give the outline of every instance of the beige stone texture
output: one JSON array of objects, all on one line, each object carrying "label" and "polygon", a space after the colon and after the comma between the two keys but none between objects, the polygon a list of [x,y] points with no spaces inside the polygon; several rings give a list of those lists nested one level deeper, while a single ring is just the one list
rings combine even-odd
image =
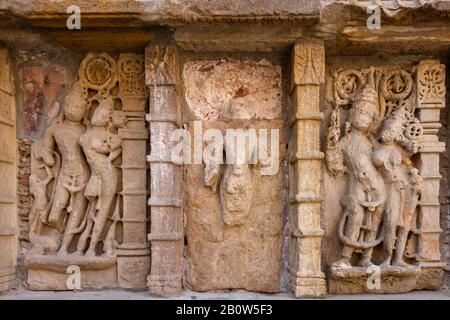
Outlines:
[{"label": "beige stone texture", "polygon": [[0,177],[2,177],[3,182],[0,187],[0,250],[2,253],[0,256],[0,292],[8,290],[14,286],[16,274],[18,239],[17,212],[17,201],[16,196],[17,182],[16,178],[17,172],[16,164],[17,158],[17,149],[15,123],[16,116],[14,94],[14,83],[8,53],[6,49],[0,49]]},{"label": "beige stone texture", "polygon": [[281,68],[265,60],[257,61],[241,61],[233,59],[222,59],[220,60],[213,60],[187,61],[183,69],[183,79],[186,103],[194,115],[199,119],[211,121],[218,120],[249,119],[261,120],[282,118]]},{"label": "beige stone texture", "polygon": [[[260,164],[244,166],[249,170],[244,181],[230,181],[232,164],[223,164],[221,170],[224,171],[219,179],[220,187],[215,190],[205,185],[205,166],[201,164],[186,165],[186,203],[185,207],[187,222],[187,264],[186,285],[193,290],[198,291],[237,289],[261,292],[279,292],[282,267],[281,257],[284,204],[286,197],[283,174],[282,162],[284,158],[284,145],[283,122],[279,120],[252,122],[248,120],[239,120],[231,123],[219,121],[203,121],[203,132],[210,128],[217,129],[225,134],[225,130],[234,128],[279,129],[280,167],[275,175],[261,175]],[[240,214],[236,207],[241,208],[240,200],[248,206],[245,214]],[[227,191],[233,183],[237,191],[234,196],[228,195]],[[188,126],[193,136],[193,122]],[[246,192],[241,183],[245,181]]]}]

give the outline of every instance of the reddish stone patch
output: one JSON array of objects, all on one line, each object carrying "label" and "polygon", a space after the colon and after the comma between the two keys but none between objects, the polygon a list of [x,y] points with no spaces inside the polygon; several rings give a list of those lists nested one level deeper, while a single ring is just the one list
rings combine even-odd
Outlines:
[{"label": "reddish stone patch", "polygon": [[27,134],[36,131],[42,118],[47,119],[52,115],[51,109],[58,96],[64,88],[64,76],[58,69],[56,66],[50,66],[48,67],[26,67],[22,69],[22,82],[24,122],[24,129]]}]

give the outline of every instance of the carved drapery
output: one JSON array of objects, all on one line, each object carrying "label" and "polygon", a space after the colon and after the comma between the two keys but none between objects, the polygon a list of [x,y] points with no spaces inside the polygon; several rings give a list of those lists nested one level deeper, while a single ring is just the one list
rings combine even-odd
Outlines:
[{"label": "carved drapery", "polygon": [[3,182],[0,187],[0,288],[0,292],[10,289],[14,285],[14,281],[16,277],[17,243],[17,236],[16,195],[16,140],[15,105],[13,81],[9,66],[7,50],[0,48],[0,174]]},{"label": "carved drapery", "polygon": [[151,228],[148,238],[151,242],[152,249],[150,274],[148,278],[148,286],[150,293],[162,296],[180,294],[182,287],[183,265],[183,219],[181,187],[182,179],[182,167],[173,163],[171,159],[172,142],[169,141],[172,131],[180,127],[181,113],[177,90],[179,75],[178,54],[176,46],[172,44],[163,45],[151,44],[146,47],[145,60],[145,77],[150,99],[149,113],[146,117],[150,127],[150,148],[151,152],[147,159],[150,164],[150,195],[149,202],[151,218]]},{"label": "carved drapery", "polygon": [[323,116],[320,112],[320,87],[324,80],[325,66],[324,48],[322,43],[306,42],[294,44],[292,63],[292,83],[291,87],[292,115],[288,118],[293,120],[291,124],[291,136],[289,144],[290,153],[290,214],[289,218],[290,240],[290,259],[291,287],[296,297],[310,296],[315,297],[322,297],[326,294],[325,277],[321,269],[321,240],[323,233],[320,224],[320,210],[322,198],[320,188],[321,166],[323,154],[320,150],[320,124]]},{"label": "carved drapery", "polygon": [[[146,175],[145,152],[147,136],[145,130],[144,113],[146,97],[144,82],[144,66],[143,55],[121,54],[118,60],[105,53],[97,54],[89,53],[80,64],[77,81],[73,83],[63,101],[61,112],[46,130],[43,138],[32,144],[32,164],[30,180],[30,192],[33,196],[33,204],[30,215],[30,238],[32,249],[27,253],[28,281],[31,289],[67,290],[67,267],[74,265],[80,268],[81,287],[115,287],[136,288],[145,287],[145,278],[148,271],[148,250],[146,244]],[[133,179],[134,170],[138,170],[137,176]]]}]

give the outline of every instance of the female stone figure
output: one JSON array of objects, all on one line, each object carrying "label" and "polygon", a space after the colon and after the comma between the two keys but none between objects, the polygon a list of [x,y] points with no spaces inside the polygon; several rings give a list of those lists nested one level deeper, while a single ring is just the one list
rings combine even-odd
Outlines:
[{"label": "female stone figure", "polygon": [[112,161],[120,155],[121,151],[121,139],[118,135],[111,132],[111,128],[123,126],[124,122],[124,118],[114,119],[113,114],[113,98],[109,97],[100,102],[91,119],[91,127],[80,137],[79,142],[83,149],[92,172],[90,179],[84,192],[84,196],[89,200],[89,208],[86,219],[86,226],[80,238],[77,249],[77,253],[82,253],[85,248],[87,239],[90,235],[91,240],[85,256],[95,256],[95,250],[98,243],[101,239],[110,211],[110,209],[116,194],[118,176]]},{"label": "female stone figure", "polygon": [[44,223],[61,230],[64,228],[63,224],[65,220],[64,212],[68,213],[67,219],[61,245],[58,254],[66,255],[68,252],[69,247],[76,232],[74,231],[79,224],[84,214],[86,206],[86,201],[83,194],[83,191],[89,178],[90,172],[83,153],[79,144],[79,139],[86,129],[82,122],[85,114],[86,103],[80,83],[75,83],[70,89],[69,93],[64,99],[61,116],[55,119],[45,132],[43,139],[43,148],[36,151],[36,156],[37,160],[42,160],[47,167],[55,167],[55,160],[54,153],[57,149],[61,156],[61,167],[55,182],[55,187],[52,206],[48,217],[44,217]]},{"label": "female stone figure", "polygon": [[385,187],[382,177],[373,164],[372,159],[373,145],[369,137],[371,128],[377,117],[378,109],[377,91],[366,85],[356,94],[355,101],[350,110],[350,119],[345,137],[339,138],[339,125],[331,126],[326,149],[326,156],[327,166],[333,174],[342,174],[346,172],[348,176],[346,194],[341,202],[344,208],[340,223],[339,232],[340,238],[343,243],[343,248],[341,252],[341,259],[333,265],[340,268],[351,268],[350,260],[353,253],[356,249],[363,251],[359,264],[364,267],[370,266],[373,247],[380,243],[382,239],[376,239],[383,212],[385,200]]},{"label": "female stone figure", "polygon": [[[412,154],[417,153],[421,135],[421,129],[420,124],[415,119],[413,115],[408,113],[403,107],[391,113],[383,122],[380,130],[379,139],[382,145],[374,152],[373,161],[383,175],[386,184],[387,192],[387,198],[383,225],[385,237],[383,242],[384,256],[384,261],[381,266],[388,266],[392,264],[398,266],[407,266],[403,260],[404,250],[421,189],[421,182],[422,178],[418,175],[418,170],[413,167],[409,158]],[[414,136],[404,134],[414,132]],[[411,123],[409,119],[414,119]],[[394,257],[394,247],[396,252]]]}]

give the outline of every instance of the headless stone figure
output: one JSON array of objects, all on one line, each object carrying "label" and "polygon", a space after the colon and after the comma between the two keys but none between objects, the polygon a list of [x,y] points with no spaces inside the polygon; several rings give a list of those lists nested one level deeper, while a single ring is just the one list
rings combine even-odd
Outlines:
[{"label": "headless stone figure", "polygon": [[[76,82],[71,88],[63,103],[62,116],[56,119],[45,132],[44,139],[44,148],[38,151],[39,155],[38,158],[42,159],[47,166],[52,167],[56,164],[53,153],[56,150],[55,143],[61,155],[61,167],[56,181],[53,202],[47,220],[42,221],[51,226],[63,229],[63,223],[66,219],[65,231],[62,237],[62,242],[58,254],[64,255],[68,253],[69,247],[75,235],[77,227],[82,219],[85,212],[87,202],[83,194],[84,189],[90,175],[90,171],[79,143],[79,139],[86,129],[82,122],[85,112],[86,105],[81,86]],[[68,217],[62,216],[66,212]]]}]

